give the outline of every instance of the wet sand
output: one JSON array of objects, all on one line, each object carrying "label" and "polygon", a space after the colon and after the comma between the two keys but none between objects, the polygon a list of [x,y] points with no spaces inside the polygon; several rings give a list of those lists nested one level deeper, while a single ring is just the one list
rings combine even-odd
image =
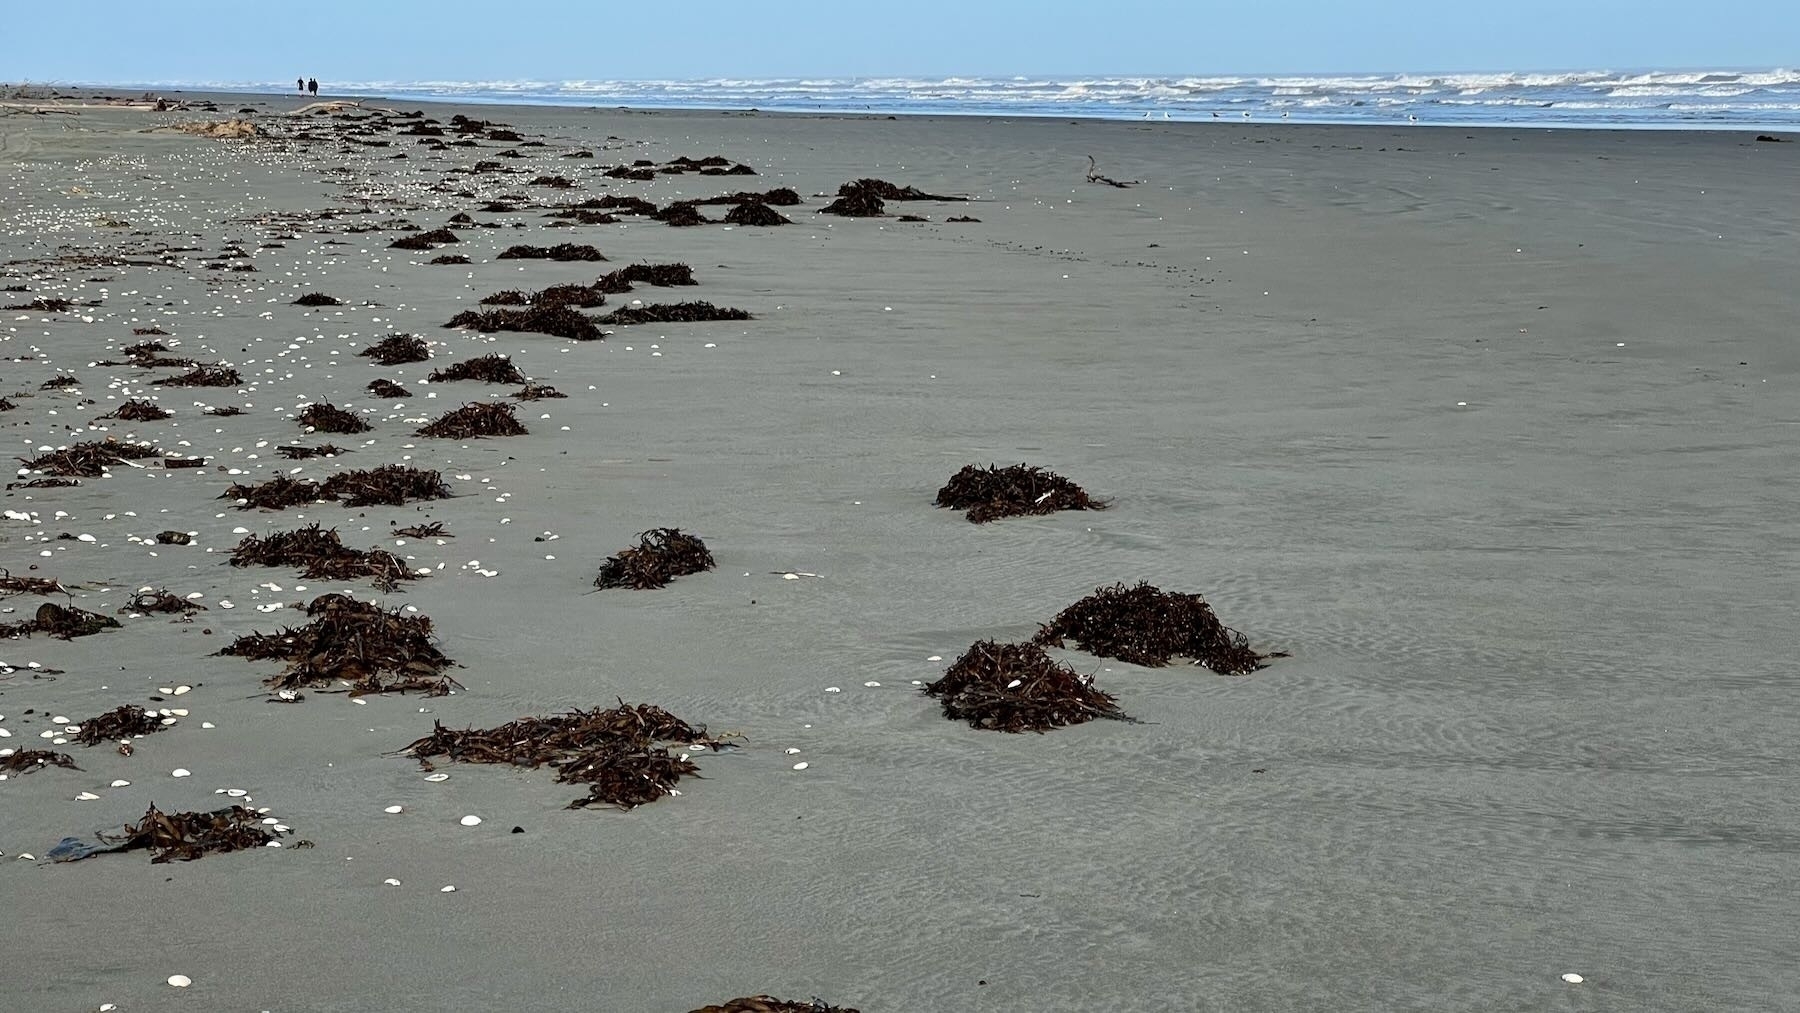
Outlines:
[{"label": "wet sand", "polygon": [[[0,781],[0,903],[9,927],[0,1010],[415,1010],[491,1007],[679,1011],[758,992],[881,1010],[1780,1010],[1800,1002],[1790,943],[1800,844],[1791,666],[1800,411],[1792,188],[1800,148],[1739,135],[851,118],[446,106],[550,141],[518,165],[580,180],[569,192],[462,176],[476,190],[568,202],[612,192],[670,200],[789,185],[807,197],[787,228],[672,228],[650,221],[548,230],[539,210],[499,216],[428,186],[485,151],[316,147],[311,151],[140,132],[152,113],[0,118],[0,262],[86,250],[192,245],[174,267],[0,268],[0,306],[55,295],[99,306],[0,314],[11,455],[112,434],[208,455],[207,469],[114,468],[115,478],[5,494],[4,565],[75,585],[74,604],[110,614],[142,585],[206,595],[193,624],[141,617],[93,638],[0,641],[0,744],[37,747],[50,715],[81,719],[185,683],[184,718],[134,751],[68,746],[80,765]],[[1141,719],[1009,737],[946,721],[917,689],[977,639],[1019,640],[1096,585],[1143,580],[1203,595],[1257,646],[1294,654],[1238,679],[1183,665],[1151,670],[1059,650]],[[259,682],[279,666],[209,655],[234,636],[304,621],[287,603],[346,589],[223,562],[240,537],[317,521],[434,571],[384,599],[431,615],[463,693],[270,703]],[[628,813],[561,810],[577,790],[540,771],[445,764],[442,784],[393,752],[441,722],[480,726],[622,697],[745,737],[671,797]],[[750,311],[750,322],[629,326],[598,343],[441,329],[488,292],[580,281],[637,261],[691,263],[700,287],[608,297],[612,305],[697,298]],[[17,857],[162,809],[212,809],[239,787],[314,844],[153,866],[140,852],[57,865]],[[401,461],[444,470],[456,498],[396,508],[239,511],[218,496],[230,482],[298,467],[304,477]],[[512,388],[418,383],[432,367],[493,350],[570,397],[522,406],[531,436],[460,443],[410,437],[423,418]],[[930,500],[964,463],[1050,466],[1115,507],[975,526]],[[720,565],[658,592],[587,592],[600,561],[658,525],[701,533]],[[429,229],[458,211],[523,227],[462,232],[471,267],[430,266],[354,218],[284,228],[245,218],[360,203]],[[97,366],[154,324],[175,354],[235,364],[247,386],[223,391],[144,388],[145,370]],[[820,194],[864,175],[979,202],[888,206],[932,222],[822,217]],[[755,167],[756,176],[602,181],[592,166],[718,153]],[[374,410],[366,436],[303,437],[291,413],[313,399]],[[395,330],[433,341],[432,362],[384,369],[353,353]],[[611,264],[494,261],[507,244],[595,243]],[[173,419],[83,431],[130,389],[175,411]],[[329,461],[274,462],[274,445],[329,440],[355,452]],[[455,538],[394,545],[389,526],[442,520]],[[361,389],[379,375],[413,388],[408,402],[375,402]],[[234,239],[256,274],[201,267]],[[1087,155],[1138,187],[1085,184]],[[134,543],[168,527],[196,533],[188,548]],[[289,304],[316,290],[348,303],[318,311]],[[265,117],[299,103],[232,97]],[[58,369],[82,379],[76,390],[38,391]],[[251,406],[237,418],[203,416],[197,403]]]}]

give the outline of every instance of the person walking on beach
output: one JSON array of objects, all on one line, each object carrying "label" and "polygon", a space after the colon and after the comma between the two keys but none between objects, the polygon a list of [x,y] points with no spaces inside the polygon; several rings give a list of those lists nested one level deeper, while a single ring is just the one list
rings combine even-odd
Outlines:
[{"label": "person walking on beach", "polygon": [[315,77],[307,81],[307,89],[310,93],[312,97],[316,97],[318,93],[318,83]]},{"label": "person walking on beach", "polygon": [[297,91],[302,94],[305,94],[306,90],[306,82],[304,78],[297,78]]}]

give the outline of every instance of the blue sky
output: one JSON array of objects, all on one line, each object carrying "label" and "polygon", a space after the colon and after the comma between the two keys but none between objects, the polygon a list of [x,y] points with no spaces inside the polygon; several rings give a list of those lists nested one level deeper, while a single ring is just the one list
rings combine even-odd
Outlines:
[{"label": "blue sky", "polygon": [[60,3],[0,1],[0,81],[284,81],[304,73],[325,81],[651,79],[826,76],[1072,74],[1189,74],[1728,67],[1779,67],[1799,60],[1800,0],[1483,0],[1363,0],[1279,0],[1275,3],[1105,0],[915,0],[758,2],[754,0],[509,0],[76,0]]}]

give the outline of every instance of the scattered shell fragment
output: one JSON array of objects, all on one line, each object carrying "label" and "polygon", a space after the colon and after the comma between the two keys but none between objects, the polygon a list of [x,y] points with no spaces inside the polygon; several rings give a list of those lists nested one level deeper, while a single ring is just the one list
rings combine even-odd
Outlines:
[{"label": "scattered shell fragment", "polygon": [[1573,984],[1577,984],[1581,983],[1585,980],[1583,976],[1577,973],[1570,972],[1561,975],[1561,980],[1567,983]]},{"label": "scattered shell fragment", "polygon": [[383,811],[388,814],[398,814],[403,811],[403,807],[399,805],[394,805],[385,807]]},{"label": "scattered shell fragment", "polygon": [[175,768],[171,773],[171,777],[181,778],[191,776],[191,771],[185,768]]},{"label": "scattered shell fragment", "polygon": [[449,893],[456,892],[457,888],[453,885],[446,885],[440,889],[440,893]]},{"label": "scattered shell fragment", "polygon": [[100,796],[91,792],[84,791],[75,796],[76,800],[83,801],[99,800]]},{"label": "scattered shell fragment", "polygon": [[475,815],[466,815],[459,820],[461,826],[469,827],[473,827],[482,823],[482,818]]},{"label": "scattered shell fragment", "polygon": [[109,787],[116,788],[120,788],[130,786],[131,782],[123,779],[116,779],[110,783]]},{"label": "scattered shell fragment", "polygon": [[401,881],[396,878],[388,878],[383,881],[384,885],[393,886],[401,886]]},{"label": "scattered shell fragment", "polygon": [[803,761],[793,765],[792,769],[798,771],[807,769],[809,766],[808,762]]},{"label": "scattered shell fragment", "polygon": [[448,780],[450,775],[448,773],[438,772],[426,776],[424,780],[428,782],[440,782]]},{"label": "scattered shell fragment", "polygon": [[176,974],[167,978],[167,984],[173,987],[180,988],[185,988],[192,985],[192,979],[186,975]]}]

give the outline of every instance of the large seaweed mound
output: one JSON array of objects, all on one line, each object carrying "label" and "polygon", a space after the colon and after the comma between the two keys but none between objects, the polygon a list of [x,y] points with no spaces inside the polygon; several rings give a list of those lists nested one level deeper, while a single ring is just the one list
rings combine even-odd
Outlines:
[{"label": "large seaweed mound", "polygon": [[316,523],[306,527],[262,536],[253,534],[243,538],[233,551],[229,561],[233,567],[260,565],[298,568],[305,578],[315,580],[350,580],[370,578],[380,590],[392,591],[400,581],[416,579],[417,575],[397,556],[382,549],[358,550],[344,545],[335,529],[323,529]]},{"label": "large seaweed mound", "polygon": [[624,550],[604,562],[594,583],[599,588],[655,589],[665,586],[677,577],[712,569],[716,562],[700,538],[673,528],[661,528],[641,533],[638,545]]},{"label": "large seaweed mound", "polygon": [[66,477],[98,477],[114,464],[160,456],[163,452],[148,444],[130,443],[108,440],[77,443],[63,449],[44,453],[31,459],[19,458],[26,469],[51,475]]},{"label": "large seaweed mound", "polygon": [[1222,674],[1243,674],[1262,668],[1264,659],[1283,655],[1259,653],[1250,647],[1246,636],[1223,625],[1201,595],[1169,592],[1142,582],[1130,589],[1121,584],[1101,588],[1062,611],[1034,637],[1034,644],[1062,647],[1066,639],[1088,653],[1153,667],[1168,665],[1175,657],[1184,657]]},{"label": "large seaweed mound", "polygon": [[541,333],[580,341],[599,340],[604,336],[593,319],[564,304],[548,303],[541,305],[533,305],[521,310],[499,309],[483,312],[467,310],[458,314],[444,325],[449,328],[469,328],[485,333],[506,332],[522,332]]},{"label": "large seaweed mound", "polygon": [[973,645],[938,680],[923,687],[923,693],[939,698],[946,718],[968,721],[973,728],[1010,732],[1043,732],[1054,727],[1078,724],[1099,718],[1129,720],[1117,707],[1113,697],[1094,686],[1090,678],[1050,659],[1041,647],[1034,644],[1003,644],[984,640]]},{"label": "large seaweed mound", "polygon": [[748,312],[733,308],[718,307],[704,300],[677,303],[622,307],[599,318],[597,322],[604,325],[619,326],[653,323],[732,321],[752,319]]},{"label": "large seaweed mound", "polygon": [[1107,503],[1092,498],[1077,484],[1061,476],[1034,466],[1021,464],[1002,468],[991,465],[985,469],[969,465],[960,470],[936,493],[936,506],[964,510],[970,522],[983,523],[1006,517],[1047,514],[1063,510],[1102,510]]},{"label": "large seaweed mound", "polygon": [[569,803],[569,809],[608,804],[626,811],[670,794],[682,776],[697,774],[698,768],[686,753],[674,754],[661,742],[674,742],[691,749],[718,749],[723,745],[706,733],[653,704],[627,705],[621,700],[615,708],[571,712],[546,717],[522,718],[491,729],[451,730],[436,722],[433,733],[406,746],[401,752],[419,759],[429,770],[432,758],[442,756],[454,762],[498,764],[531,768],[553,766],[559,782],[587,785],[588,794]]},{"label": "large seaweed mound", "polygon": [[418,436],[436,438],[463,439],[485,437],[527,435],[529,430],[515,418],[516,406],[506,403],[478,403],[469,403],[448,412],[415,431]]},{"label": "large seaweed mound", "polygon": [[428,378],[432,382],[474,380],[491,383],[512,384],[523,384],[527,379],[507,355],[493,353],[456,362],[447,367],[433,371]]},{"label": "large seaweed mound", "polygon": [[421,337],[405,334],[393,334],[358,352],[358,356],[371,358],[382,365],[396,365],[424,361],[430,357],[427,344]]}]

